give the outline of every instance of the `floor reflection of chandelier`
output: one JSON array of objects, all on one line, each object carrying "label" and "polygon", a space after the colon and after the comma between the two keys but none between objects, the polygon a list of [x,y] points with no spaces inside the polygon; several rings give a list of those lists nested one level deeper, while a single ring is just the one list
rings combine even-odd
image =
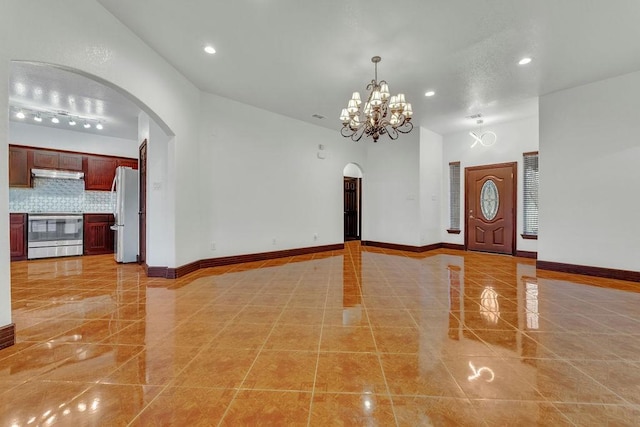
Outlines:
[{"label": "floor reflection of chandelier", "polygon": [[391,97],[387,82],[383,80],[377,81],[377,64],[381,61],[381,57],[375,56],[371,59],[375,67],[374,79],[365,87],[370,93],[361,111],[362,103],[359,92],[354,92],[346,108],[342,109],[340,119],[343,125],[341,133],[344,137],[349,137],[354,141],[359,141],[363,135],[371,136],[376,143],[380,135],[386,134],[393,140],[397,139],[400,133],[408,133],[414,128],[411,122],[412,110],[411,104],[406,102],[405,95],[401,93]]}]

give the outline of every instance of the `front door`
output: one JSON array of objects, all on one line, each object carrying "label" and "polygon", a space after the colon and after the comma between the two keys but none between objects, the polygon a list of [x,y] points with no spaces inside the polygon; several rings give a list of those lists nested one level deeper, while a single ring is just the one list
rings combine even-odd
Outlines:
[{"label": "front door", "polygon": [[359,239],[359,221],[360,179],[356,178],[344,177],[344,240],[355,240]]},{"label": "front door", "polygon": [[517,164],[515,162],[502,164],[465,168],[466,212],[465,242],[468,250],[472,250],[505,254],[515,255],[516,195]]}]

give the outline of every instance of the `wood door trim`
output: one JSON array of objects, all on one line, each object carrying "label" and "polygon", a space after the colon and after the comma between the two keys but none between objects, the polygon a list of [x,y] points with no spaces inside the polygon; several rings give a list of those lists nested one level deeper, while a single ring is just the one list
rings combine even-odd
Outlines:
[{"label": "wood door trim", "polygon": [[465,178],[464,197],[465,203],[464,218],[465,222],[464,245],[466,250],[468,248],[469,230],[469,221],[468,214],[469,210],[468,201],[468,190],[467,185],[468,177],[470,172],[479,171],[487,169],[503,168],[510,167],[512,172],[512,195],[513,199],[512,222],[512,236],[513,246],[511,255],[516,257],[517,251],[517,235],[516,231],[517,227],[517,166],[517,162],[506,162],[497,164],[474,166],[465,168]]}]

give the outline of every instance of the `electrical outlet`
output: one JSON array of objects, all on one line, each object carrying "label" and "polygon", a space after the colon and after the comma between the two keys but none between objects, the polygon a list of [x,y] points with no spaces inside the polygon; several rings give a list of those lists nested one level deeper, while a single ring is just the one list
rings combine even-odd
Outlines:
[{"label": "electrical outlet", "polygon": [[317,241],[318,239],[318,233],[314,233],[313,237],[314,241]]},{"label": "electrical outlet", "polygon": [[272,240],[272,245],[276,245],[276,240],[274,237]]},{"label": "electrical outlet", "polygon": [[213,251],[217,250],[216,249],[216,244],[215,242],[211,242],[210,246],[210,250]]}]

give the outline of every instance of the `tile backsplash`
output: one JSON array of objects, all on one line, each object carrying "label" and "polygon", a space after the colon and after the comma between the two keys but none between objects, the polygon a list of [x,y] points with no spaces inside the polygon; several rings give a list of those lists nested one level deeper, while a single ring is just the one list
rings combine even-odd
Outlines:
[{"label": "tile backsplash", "polygon": [[30,213],[41,212],[64,213],[78,212],[89,213],[112,213],[114,209],[115,197],[108,191],[84,191],[84,180],[77,180],[42,178],[33,178],[33,188],[9,188],[9,208],[10,212]]}]

